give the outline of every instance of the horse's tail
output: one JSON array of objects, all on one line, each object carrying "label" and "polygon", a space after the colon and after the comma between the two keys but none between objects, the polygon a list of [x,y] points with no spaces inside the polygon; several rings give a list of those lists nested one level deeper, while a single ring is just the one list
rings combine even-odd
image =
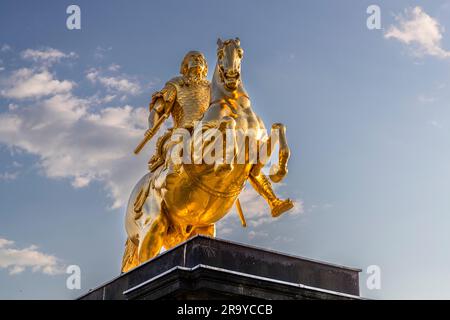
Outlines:
[{"label": "horse's tail", "polygon": [[121,272],[124,273],[139,265],[138,256],[138,246],[136,245],[128,238],[125,245],[125,250],[122,262],[122,268]]}]

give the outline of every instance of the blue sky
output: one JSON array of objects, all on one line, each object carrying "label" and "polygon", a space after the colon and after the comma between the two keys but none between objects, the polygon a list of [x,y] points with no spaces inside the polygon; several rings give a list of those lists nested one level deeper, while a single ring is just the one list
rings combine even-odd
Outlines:
[{"label": "blue sky", "polygon": [[[340,264],[361,268],[361,294],[373,298],[450,298],[450,257],[447,248],[450,243],[450,160],[449,138],[450,132],[450,33],[450,6],[447,1],[347,1],[132,1],[75,1],[81,8],[81,30],[67,30],[66,23],[68,1],[2,1],[0,5],[0,298],[46,298],[71,299],[119,274],[125,236],[123,224],[124,208],[131,187],[144,174],[151,147],[136,158],[131,152],[145,129],[148,104],[151,94],[178,73],[181,58],[190,49],[205,52],[211,71],[215,63],[216,39],[239,36],[245,52],[242,71],[244,82],[255,109],[268,126],[276,121],[286,124],[292,154],[288,177],[276,192],[296,200],[296,210],[276,220],[270,219],[268,209],[249,187],[241,197],[250,227],[242,229],[234,211],[218,226],[219,237]],[[64,268],[72,264],[80,265],[82,275],[82,290],[67,290]],[[367,290],[365,269],[372,264],[381,268],[381,290]],[[372,4],[380,5],[382,30],[368,30],[366,8]]]}]

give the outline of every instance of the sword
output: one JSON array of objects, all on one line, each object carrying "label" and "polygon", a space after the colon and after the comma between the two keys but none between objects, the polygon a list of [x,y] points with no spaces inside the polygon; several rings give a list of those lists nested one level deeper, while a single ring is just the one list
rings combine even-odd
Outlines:
[{"label": "sword", "polygon": [[152,128],[147,130],[144,135],[144,137],[135,149],[134,152],[136,155],[141,151],[148,141],[150,141],[164,121],[168,118],[170,114],[170,110],[169,110],[161,116],[157,121]]},{"label": "sword", "polygon": [[236,201],[236,205],[237,211],[243,227],[245,228],[247,226],[245,218],[243,212],[240,202],[240,201],[238,198]]}]

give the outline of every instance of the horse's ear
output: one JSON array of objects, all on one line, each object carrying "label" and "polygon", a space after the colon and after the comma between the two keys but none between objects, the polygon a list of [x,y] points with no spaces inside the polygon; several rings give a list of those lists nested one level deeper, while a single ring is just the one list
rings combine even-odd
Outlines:
[{"label": "horse's ear", "polygon": [[237,36],[235,39],[235,43],[239,46],[240,46],[240,40]]},{"label": "horse's ear", "polygon": [[218,47],[222,47],[223,45],[223,41],[219,38],[218,37],[217,43]]}]

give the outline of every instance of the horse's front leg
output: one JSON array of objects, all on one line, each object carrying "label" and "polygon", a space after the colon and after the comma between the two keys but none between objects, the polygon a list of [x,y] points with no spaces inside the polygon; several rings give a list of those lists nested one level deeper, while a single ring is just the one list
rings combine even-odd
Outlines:
[{"label": "horse's front leg", "polygon": [[273,182],[277,183],[281,181],[287,175],[288,171],[288,161],[290,157],[290,149],[287,143],[286,132],[286,128],[282,123],[273,124],[272,129],[278,130],[279,136],[278,134],[279,149],[278,160],[278,164],[274,164],[270,169],[269,177]]},{"label": "horse's front leg", "polygon": [[219,136],[222,138],[208,146],[206,152],[207,154],[211,152],[209,150],[212,146],[215,150],[214,172],[218,175],[233,170],[234,167],[233,164],[237,151],[236,128],[236,123],[234,119],[230,117],[223,117],[220,121],[219,127],[215,130],[218,130],[216,137]]},{"label": "horse's front leg", "polygon": [[281,181],[286,175],[288,171],[287,165],[290,155],[290,151],[289,147],[287,143],[286,132],[286,127],[280,123],[276,123],[272,125],[270,137],[265,141],[260,141],[258,145],[258,162],[253,166],[252,171],[252,175],[258,176],[262,168],[266,165],[270,158],[273,150],[277,143],[279,144],[278,163],[273,165],[270,169],[270,173],[269,176],[272,181],[277,183]]}]

